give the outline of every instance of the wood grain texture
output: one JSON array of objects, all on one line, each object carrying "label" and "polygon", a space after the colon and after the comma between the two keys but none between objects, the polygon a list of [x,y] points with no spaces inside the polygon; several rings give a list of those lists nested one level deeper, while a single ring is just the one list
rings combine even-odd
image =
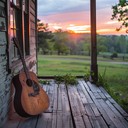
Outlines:
[{"label": "wood grain texture", "polygon": [[[86,82],[82,80],[78,80],[78,85],[76,86],[67,86],[63,84],[61,84],[57,85],[53,79],[51,83],[50,81],[50,85],[43,85],[44,89],[49,96],[50,98],[50,108],[46,111],[38,116],[39,117],[30,118],[29,120],[17,122],[17,124],[15,120],[14,124],[9,124],[11,127],[14,126],[13,128],[43,128],[128,128],[128,122],[127,118],[128,118],[127,114],[112,98],[102,87],[98,87],[95,85],[90,85],[91,83]],[[7,127],[2,127],[5,128]]]}]

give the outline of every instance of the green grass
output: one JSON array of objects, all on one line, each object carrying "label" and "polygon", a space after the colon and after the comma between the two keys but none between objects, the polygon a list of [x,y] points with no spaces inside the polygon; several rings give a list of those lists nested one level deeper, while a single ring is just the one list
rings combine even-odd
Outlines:
[{"label": "green grass", "polygon": [[[98,57],[98,69],[101,76],[106,68],[105,79],[107,82],[108,83],[106,88],[108,91],[117,102],[126,110],[128,110],[128,64],[121,64],[123,63],[121,59],[117,58],[119,59],[110,60],[112,59],[106,58]],[[83,76],[87,72],[90,70],[90,57],[86,56],[64,56],[50,55],[52,56],[46,55],[38,55],[38,75],[41,76],[47,76],[64,75],[68,74],[75,75],[79,75]]]},{"label": "green grass", "polygon": [[40,76],[51,76],[60,75],[64,75],[68,73],[69,74],[71,73],[73,75],[82,75],[87,71],[88,71],[90,64],[90,60],[86,60],[90,58],[88,58],[80,56],[81,57],[75,56],[54,56],[56,55],[52,56],[43,56],[39,55],[38,58],[38,63],[39,67],[38,74]]},{"label": "green grass", "polygon": [[[71,73],[73,75],[84,75],[89,69],[90,71],[90,57],[86,56],[67,56],[47,55],[38,55],[38,64],[39,68],[38,73],[39,76],[45,76],[64,75],[68,73]],[[127,75],[126,71],[128,70],[128,64],[120,64],[120,62],[116,64],[115,63],[116,60],[115,59],[113,60],[100,57],[98,59],[98,68],[100,73],[103,73],[105,68],[107,69],[106,75],[110,77],[117,74],[123,76],[123,75]]]}]

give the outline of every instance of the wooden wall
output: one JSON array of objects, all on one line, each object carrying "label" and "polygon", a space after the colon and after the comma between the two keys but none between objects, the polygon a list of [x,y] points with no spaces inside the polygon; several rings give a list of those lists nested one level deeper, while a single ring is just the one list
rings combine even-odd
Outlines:
[{"label": "wooden wall", "polygon": [[7,58],[8,58],[7,53],[7,42],[8,44],[7,39],[7,17],[5,9],[6,11],[6,4],[7,6],[6,0],[3,1],[0,1],[0,125],[2,125],[7,116],[7,114],[9,106],[10,93],[10,85],[11,75],[8,73],[7,68],[7,63],[8,65]]},{"label": "wooden wall", "polygon": [[[9,19],[10,13],[9,9],[10,7],[10,0],[1,0],[0,3],[0,128],[5,123],[8,117],[8,114],[11,101],[13,96],[11,93],[11,86],[12,88],[11,81],[12,77],[21,71],[23,68],[22,64],[20,60],[18,60],[15,62],[11,63],[11,57],[12,51],[10,50],[11,44],[12,46],[11,42],[10,29],[11,29],[9,25],[10,23]],[[36,0],[28,0],[30,1],[29,10],[29,23],[30,21],[28,28],[29,26],[29,42],[30,54],[25,57],[25,60],[29,69],[36,73],[37,62],[36,53],[36,17],[37,15]],[[2,27],[2,22],[4,22],[5,27]]]},{"label": "wooden wall", "polygon": [[[37,39],[36,34],[36,28],[37,28],[36,24],[37,20],[36,22],[37,19],[34,17],[37,17],[37,12],[36,14],[37,10],[36,12],[37,8],[35,1],[36,0],[31,0],[30,3],[30,17],[29,15],[30,19],[30,55],[34,57],[34,59],[35,60],[31,61],[31,66],[30,66],[31,68],[32,64],[34,65],[35,64],[37,59],[35,58],[36,56],[36,48],[37,44],[35,43]],[[36,69],[36,64],[35,67],[32,68]]]}]

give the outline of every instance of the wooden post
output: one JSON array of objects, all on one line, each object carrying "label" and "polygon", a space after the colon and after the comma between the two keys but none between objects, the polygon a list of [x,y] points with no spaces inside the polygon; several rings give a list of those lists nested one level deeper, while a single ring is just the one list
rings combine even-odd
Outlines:
[{"label": "wooden post", "polygon": [[96,0],[90,0],[90,7],[91,11],[90,9],[91,24],[91,79],[95,84],[97,82],[98,78],[98,73],[97,58],[97,46],[96,31]]}]

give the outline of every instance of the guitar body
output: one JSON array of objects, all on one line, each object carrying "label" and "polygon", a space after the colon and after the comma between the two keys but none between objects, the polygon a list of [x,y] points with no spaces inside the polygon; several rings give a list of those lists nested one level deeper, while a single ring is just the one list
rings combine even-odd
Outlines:
[{"label": "guitar body", "polygon": [[39,93],[33,96],[34,95],[30,95],[34,93],[33,88],[34,87],[27,84],[27,80],[25,72],[21,72],[21,73],[15,76],[14,77],[12,80],[13,85],[14,83],[15,90],[14,103],[14,107],[16,111],[20,116],[25,117],[29,117],[37,115],[43,112],[47,109],[48,109],[49,105],[49,100],[48,96],[44,90],[40,87],[38,80],[36,76],[33,72],[29,72],[30,77],[34,84],[35,84],[34,86],[37,86],[39,90],[38,92]]}]

